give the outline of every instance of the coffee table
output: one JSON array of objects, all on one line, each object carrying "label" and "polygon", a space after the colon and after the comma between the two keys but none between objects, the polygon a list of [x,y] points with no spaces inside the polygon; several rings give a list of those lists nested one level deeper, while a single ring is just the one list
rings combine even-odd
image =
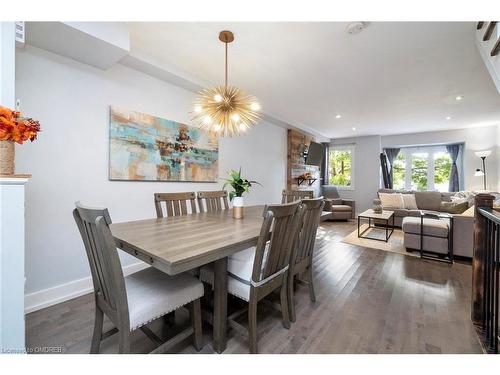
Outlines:
[{"label": "coffee table", "polygon": [[[394,231],[394,211],[383,210],[381,213],[376,213],[371,209],[369,209],[358,215],[358,238],[362,238],[380,241],[387,242]],[[369,235],[364,235],[369,229],[374,229],[385,230],[385,239],[381,238],[383,239],[367,236]],[[361,232],[360,233],[362,219],[368,219],[368,227]],[[384,227],[372,225],[373,220],[381,221],[385,223]]]}]

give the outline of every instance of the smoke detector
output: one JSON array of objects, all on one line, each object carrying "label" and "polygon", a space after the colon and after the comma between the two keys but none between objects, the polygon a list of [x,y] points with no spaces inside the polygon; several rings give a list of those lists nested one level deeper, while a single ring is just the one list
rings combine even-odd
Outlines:
[{"label": "smoke detector", "polygon": [[368,22],[352,22],[347,26],[346,30],[348,33],[353,35],[361,32],[368,26]]}]

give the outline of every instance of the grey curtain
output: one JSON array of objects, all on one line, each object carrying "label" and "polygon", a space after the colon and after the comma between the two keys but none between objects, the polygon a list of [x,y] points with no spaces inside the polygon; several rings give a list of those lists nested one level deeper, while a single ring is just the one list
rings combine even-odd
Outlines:
[{"label": "grey curtain", "polygon": [[329,185],[329,174],[328,170],[329,150],[329,143],[322,143],[325,147],[325,155],[322,161],[320,174],[321,174],[322,181],[320,185]]},{"label": "grey curtain", "polygon": [[449,192],[459,192],[459,181],[458,168],[456,163],[462,144],[452,144],[450,145],[446,145],[446,149],[449,154],[452,161],[452,165],[450,173],[449,182]]},{"label": "grey curtain", "polygon": [[384,151],[387,157],[387,159],[390,165],[389,176],[390,176],[389,183],[391,190],[393,187],[393,163],[400,151],[400,148],[385,148]]}]

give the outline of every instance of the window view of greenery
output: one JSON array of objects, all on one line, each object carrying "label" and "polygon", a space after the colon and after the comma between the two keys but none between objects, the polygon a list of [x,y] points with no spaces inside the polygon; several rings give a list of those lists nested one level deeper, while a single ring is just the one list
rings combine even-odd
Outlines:
[{"label": "window view of greenery", "polygon": [[396,158],[393,162],[392,170],[393,178],[393,189],[405,189],[406,162],[404,153],[400,152]]},{"label": "window view of greenery", "polygon": [[[394,189],[421,190],[432,190],[446,192],[449,188],[449,181],[452,164],[451,158],[444,146],[438,146],[434,147],[430,146],[420,150],[417,148],[402,148],[393,162],[392,170],[393,184]],[[406,162],[407,156],[410,157],[411,162]],[[406,182],[407,176],[411,178]],[[407,183],[411,184],[408,187]]]},{"label": "window view of greenery", "polygon": [[352,182],[351,181],[352,159],[352,150],[331,150],[329,156],[329,172],[330,184],[332,185],[350,187]]},{"label": "window view of greenery", "polygon": [[444,191],[448,191],[449,186],[449,178],[450,176],[452,163],[451,158],[448,153],[444,152],[434,153],[434,185],[435,189],[442,192]]},{"label": "window view of greenery", "polygon": [[428,162],[427,157],[428,159],[428,153],[413,153],[411,156],[412,165],[411,166],[411,178],[412,184],[411,186],[412,190],[427,190],[428,184],[427,176]]}]

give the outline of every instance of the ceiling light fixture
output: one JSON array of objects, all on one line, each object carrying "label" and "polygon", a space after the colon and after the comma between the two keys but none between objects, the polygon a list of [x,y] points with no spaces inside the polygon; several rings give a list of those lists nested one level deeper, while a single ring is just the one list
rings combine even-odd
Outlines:
[{"label": "ceiling light fixture", "polygon": [[336,119],[340,119],[342,116],[339,114],[338,113],[335,117]]},{"label": "ceiling light fixture", "polygon": [[260,119],[259,111],[260,107],[255,97],[246,94],[236,87],[228,86],[228,44],[234,40],[234,34],[230,31],[221,31],[219,35],[219,40],[225,44],[225,81],[223,86],[202,90],[195,102],[194,111],[191,113],[193,122],[203,129],[219,136],[231,136],[238,135],[253,127]]},{"label": "ceiling light fixture", "polygon": [[444,119],[449,120],[451,120],[451,118],[452,117],[448,116]]},{"label": "ceiling light fixture", "polygon": [[463,98],[463,96],[461,95],[459,95],[455,97],[456,102],[457,101],[461,101]]},{"label": "ceiling light fixture", "polygon": [[356,131],[356,127],[352,127],[352,131]]}]

